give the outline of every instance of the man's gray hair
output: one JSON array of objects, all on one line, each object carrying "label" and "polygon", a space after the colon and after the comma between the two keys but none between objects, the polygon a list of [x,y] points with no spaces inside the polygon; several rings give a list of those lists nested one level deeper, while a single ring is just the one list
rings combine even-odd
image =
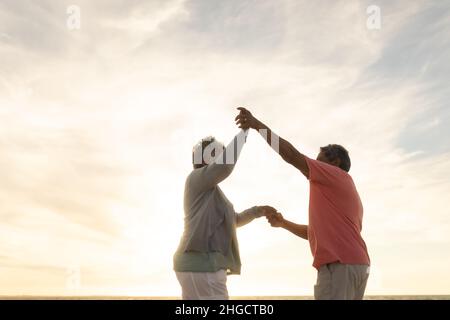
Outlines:
[{"label": "man's gray hair", "polygon": [[340,163],[339,167],[345,171],[347,172],[349,171],[351,166],[351,162],[348,151],[342,146],[337,144],[330,144],[327,146],[319,148],[325,153],[325,154],[327,158],[331,161],[335,160],[336,158],[340,158]]}]

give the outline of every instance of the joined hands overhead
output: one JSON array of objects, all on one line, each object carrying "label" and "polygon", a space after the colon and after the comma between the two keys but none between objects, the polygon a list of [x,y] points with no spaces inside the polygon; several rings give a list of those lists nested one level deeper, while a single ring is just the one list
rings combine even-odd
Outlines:
[{"label": "joined hands overhead", "polygon": [[255,129],[259,129],[261,122],[252,115],[252,113],[245,108],[241,107],[236,108],[241,112],[235,117],[236,125],[240,128],[246,130],[250,128]]}]

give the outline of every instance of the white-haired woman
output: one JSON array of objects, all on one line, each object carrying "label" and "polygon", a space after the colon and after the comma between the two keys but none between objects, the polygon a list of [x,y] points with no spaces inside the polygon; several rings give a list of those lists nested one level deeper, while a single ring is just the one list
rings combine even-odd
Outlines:
[{"label": "white-haired woman", "polygon": [[236,235],[236,228],[244,225],[256,218],[276,212],[273,208],[266,206],[255,206],[240,213],[236,213],[232,204],[226,197],[218,185],[231,174],[245,142],[248,131],[240,131],[226,148],[211,137],[204,139],[193,148],[193,164],[194,168],[187,178],[184,193],[184,231],[178,248],[174,256],[174,269],[182,290],[182,298],[187,300],[210,299],[228,299],[228,292],[226,283],[228,274],[240,274],[241,266],[238,243]]}]

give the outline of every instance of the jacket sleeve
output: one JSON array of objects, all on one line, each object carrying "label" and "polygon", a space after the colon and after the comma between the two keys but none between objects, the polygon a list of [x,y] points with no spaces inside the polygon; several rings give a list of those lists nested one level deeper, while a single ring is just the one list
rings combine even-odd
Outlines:
[{"label": "jacket sleeve", "polygon": [[241,152],[244,145],[245,144],[248,131],[241,130],[233,139],[228,145],[222,153],[217,156],[213,162],[204,167],[200,169],[197,178],[197,182],[201,185],[203,190],[207,190],[212,188],[218,184],[226,179],[232,172]]},{"label": "jacket sleeve", "polygon": [[239,227],[243,226],[249,223],[255,219],[260,217],[264,215],[261,211],[261,214],[258,209],[258,205],[248,209],[240,213],[236,213],[236,226]]}]

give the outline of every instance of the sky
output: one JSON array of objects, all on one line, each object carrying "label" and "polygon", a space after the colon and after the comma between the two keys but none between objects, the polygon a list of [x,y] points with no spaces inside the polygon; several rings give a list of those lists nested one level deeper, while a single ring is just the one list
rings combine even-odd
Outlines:
[{"label": "sky", "polygon": [[[349,150],[353,165],[350,171],[364,204],[363,236],[367,244],[372,264],[366,295],[412,294],[450,294],[450,212],[447,198],[450,193],[450,130],[448,125],[450,93],[450,3],[446,1],[368,1],[232,0],[228,1],[154,0],[49,1],[0,0],[0,295],[119,295],[180,296],[180,289],[171,265],[183,228],[183,191],[185,179],[192,169],[191,148],[200,139],[211,134],[226,144],[238,131],[234,123],[237,106],[244,106],[309,157],[316,157],[320,146],[340,143]],[[238,229],[243,274],[228,277],[229,295],[312,295],[316,276],[308,243],[284,230],[270,227],[264,218]],[[308,180],[271,150],[257,134],[252,131],[233,174],[220,185],[238,212],[255,205],[272,205],[296,223],[308,223]]]}]

